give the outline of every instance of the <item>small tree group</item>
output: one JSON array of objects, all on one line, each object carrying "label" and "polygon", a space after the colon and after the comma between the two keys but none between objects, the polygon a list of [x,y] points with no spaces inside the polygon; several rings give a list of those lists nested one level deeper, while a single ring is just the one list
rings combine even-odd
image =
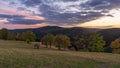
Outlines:
[{"label": "small tree group", "polygon": [[82,50],[86,51],[99,52],[104,50],[105,41],[104,41],[102,36],[101,35],[97,33],[92,33],[94,34],[87,34],[89,35],[84,34],[83,36],[76,41],[76,46],[77,44],[78,49],[82,49]]},{"label": "small tree group", "polygon": [[62,35],[57,35],[55,36],[51,34],[48,34],[44,36],[41,40],[42,44],[46,45],[47,48],[49,46],[51,49],[51,46],[56,46],[60,51],[61,49],[62,48],[66,49],[67,46],[70,46],[71,43],[69,37],[65,35],[60,34]]},{"label": "small tree group", "polygon": [[26,31],[21,34],[19,33],[12,33],[7,30],[9,29],[4,28],[0,30],[0,39],[7,40],[17,40],[15,41],[19,40],[22,41],[26,41],[28,43],[36,41],[35,40],[35,34],[31,31]]},{"label": "small tree group", "polygon": [[7,40],[15,40],[15,34],[8,31],[8,29],[4,28],[2,30],[1,28],[0,35],[0,39]]},{"label": "small tree group", "polygon": [[[4,28],[2,30],[1,28],[0,35],[0,39],[7,40],[16,40],[16,37],[18,33],[17,34],[9,32],[8,29]],[[19,36],[19,38],[20,38],[20,37]]]}]

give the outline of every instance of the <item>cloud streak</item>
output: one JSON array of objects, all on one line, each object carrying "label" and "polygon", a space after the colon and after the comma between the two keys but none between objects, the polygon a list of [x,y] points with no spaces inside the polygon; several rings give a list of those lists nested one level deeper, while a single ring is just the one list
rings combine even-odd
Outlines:
[{"label": "cloud streak", "polygon": [[0,12],[3,13],[11,15],[19,15],[23,16],[28,19],[40,20],[44,20],[45,18],[44,17],[36,16],[29,14],[25,12],[22,12],[10,10],[4,9],[0,9]]},{"label": "cloud streak", "polygon": [[28,7],[34,7],[38,6],[39,12],[42,12],[42,16],[46,18],[46,22],[60,24],[58,23],[62,24],[60,23],[73,24],[82,23],[97,19],[104,16],[113,16],[108,14],[109,15],[104,14],[107,13],[112,9],[118,8],[120,7],[120,3],[119,5],[120,1],[118,0],[39,0],[35,1],[31,0],[25,0],[21,2],[23,3],[22,4],[26,5]]}]

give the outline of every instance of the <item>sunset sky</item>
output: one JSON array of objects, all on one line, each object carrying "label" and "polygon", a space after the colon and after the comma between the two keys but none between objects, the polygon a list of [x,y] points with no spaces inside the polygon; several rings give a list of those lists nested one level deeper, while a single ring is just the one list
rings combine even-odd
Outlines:
[{"label": "sunset sky", "polygon": [[108,28],[120,28],[120,0],[0,0],[0,29],[2,28],[15,29],[32,28],[36,28],[46,26],[53,26],[70,27],[79,27],[96,28],[103,28],[101,29]]}]

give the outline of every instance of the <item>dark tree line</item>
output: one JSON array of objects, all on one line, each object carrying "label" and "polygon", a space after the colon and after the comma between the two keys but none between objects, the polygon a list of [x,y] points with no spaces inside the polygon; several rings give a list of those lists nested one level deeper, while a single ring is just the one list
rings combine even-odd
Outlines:
[{"label": "dark tree line", "polygon": [[[71,36],[63,34],[58,34],[54,35],[49,33],[43,36],[42,39],[39,40],[43,43],[41,44],[44,44],[47,48],[51,48],[52,46],[56,47],[60,50],[63,49],[67,49],[67,48],[71,49],[75,48],[76,50],[85,51],[96,52],[100,52],[104,51],[105,41],[104,41],[102,36],[98,33],[91,33],[86,31],[86,32],[81,33],[81,35],[79,34],[73,34],[73,36]],[[29,30],[30,31],[26,31],[21,33],[13,33],[9,32],[6,28],[4,28],[0,30],[0,39],[7,40],[12,40],[21,41],[25,41],[27,43],[34,42],[36,40],[36,36],[35,33]],[[120,48],[119,43],[120,45],[120,39],[116,39],[118,40],[113,41],[110,45],[109,47],[111,48],[113,53],[120,53]]]},{"label": "dark tree line", "polygon": [[[43,40],[41,40],[44,45],[46,45],[46,47],[51,47],[51,45],[52,43],[52,46],[56,46],[59,50],[62,48],[66,49],[68,47],[72,46],[74,43],[74,46],[78,49],[76,50],[84,51],[99,52],[103,51],[104,49],[105,41],[104,41],[102,36],[101,35],[96,33],[91,34],[87,33],[89,34],[86,33],[82,36],[81,37],[77,36],[73,39],[75,39],[75,41],[71,41],[69,37],[65,35],[62,35],[62,34],[54,36],[55,35],[49,34],[45,35],[42,39]],[[50,42],[51,41],[53,42]]]},{"label": "dark tree line", "polygon": [[81,37],[77,36],[76,38],[75,36],[75,41],[73,42],[74,44],[77,48],[77,50],[87,51],[98,52],[104,51],[104,49],[105,41],[104,41],[102,36],[100,34],[96,33],[90,33],[84,32]]},{"label": "dark tree line", "polygon": [[0,39],[7,40],[13,40],[20,41],[24,41],[28,43],[36,41],[35,40],[35,34],[31,31],[27,31],[20,34],[21,33],[12,33],[7,30],[9,29],[4,28],[2,30],[1,28],[0,35]]}]

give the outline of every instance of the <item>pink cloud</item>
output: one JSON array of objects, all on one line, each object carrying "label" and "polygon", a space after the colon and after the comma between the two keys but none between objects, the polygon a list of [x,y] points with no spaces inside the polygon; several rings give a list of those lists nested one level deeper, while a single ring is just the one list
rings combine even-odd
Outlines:
[{"label": "pink cloud", "polygon": [[44,23],[31,25],[19,24],[8,24],[0,23],[0,30],[1,28],[14,29],[19,29],[32,28],[37,28],[49,25],[49,24]]},{"label": "pink cloud", "polygon": [[38,16],[36,15],[37,16],[29,14],[25,12],[20,11],[22,12],[19,11],[15,11],[11,10],[3,9],[0,8],[0,12],[3,13],[13,15],[20,15],[25,16],[26,19],[30,19],[39,20],[45,20],[45,18],[41,16]]},{"label": "pink cloud", "polygon": [[8,6],[9,4],[10,3],[6,2],[1,1],[0,4],[3,5]]}]

